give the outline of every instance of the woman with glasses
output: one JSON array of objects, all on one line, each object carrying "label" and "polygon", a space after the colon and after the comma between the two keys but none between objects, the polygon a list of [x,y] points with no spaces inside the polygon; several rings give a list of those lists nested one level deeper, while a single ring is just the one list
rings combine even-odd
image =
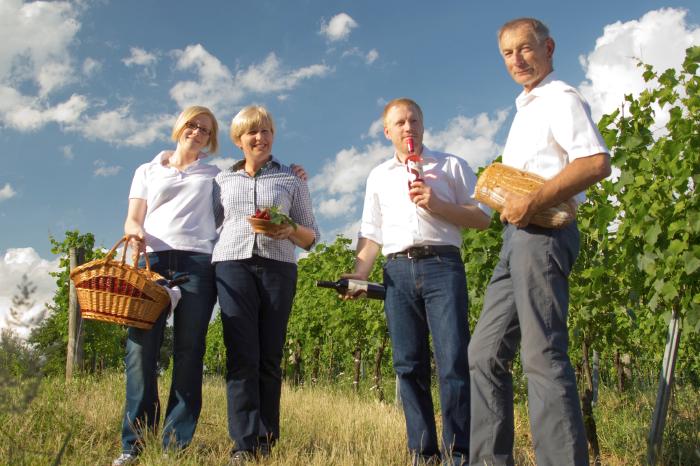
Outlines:
[{"label": "woman with glasses", "polygon": [[[216,176],[214,184],[214,209],[217,225],[223,225],[213,253],[219,301],[221,307],[227,369],[226,375],[229,434],[234,443],[230,464],[240,465],[255,458],[267,456],[280,433],[281,362],[288,321],[296,289],[297,269],[295,255],[296,246],[309,250],[320,236],[313,214],[308,187],[271,153],[275,129],[271,114],[263,107],[250,106],[241,110],[233,119],[230,130],[231,140],[242,150],[244,158]],[[255,233],[246,219],[257,211],[274,207],[290,217],[296,225],[284,224],[266,233]]]},{"label": "woman with glasses", "polygon": [[[211,256],[217,233],[212,210],[212,181],[220,169],[203,161],[206,157],[217,150],[217,122],[211,111],[205,107],[193,106],[185,109],[176,120],[170,137],[177,143],[175,149],[160,152],[152,161],[138,167],[133,178],[124,230],[129,239],[133,251],[147,251],[152,270],[171,280],[186,276],[189,280],[180,286],[182,296],[173,312],[173,362],[172,379],[162,434],[163,449],[182,449],[191,442],[202,406],[202,377],[206,335],[216,297],[216,291]],[[126,345],[126,400],[122,429],[122,454],[112,462],[114,466],[132,464],[143,447],[144,433],[155,430],[160,420],[160,405],[157,388],[158,362],[168,312],[164,312],[149,331],[130,327]]]}]

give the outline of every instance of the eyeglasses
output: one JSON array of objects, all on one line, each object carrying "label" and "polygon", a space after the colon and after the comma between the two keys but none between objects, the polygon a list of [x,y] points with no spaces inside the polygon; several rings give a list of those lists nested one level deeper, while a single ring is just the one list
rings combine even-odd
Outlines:
[{"label": "eyeglasses", "polygon": [[210,135],[212,130],[198,125],[198,124],[189,121],[185,123],[185,127],[189,129],[194,132],[194,131],[199,130],[200,133],[205,135],[208,136]]}]

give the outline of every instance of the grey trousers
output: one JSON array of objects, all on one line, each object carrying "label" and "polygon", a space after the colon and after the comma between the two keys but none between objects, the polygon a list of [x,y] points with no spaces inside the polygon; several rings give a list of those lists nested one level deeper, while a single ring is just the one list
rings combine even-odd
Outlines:
[{"label": "grey trousers", "polygon": [[579,252],[579,234],[575,223],[559,230],[531,226],[521,229],[506,224],[503,234],[503,243],[499,260],[487,289],[483,309],[469,345],[469,359],[471,383],[471,424],[470,463],[474,465],[513,465],[514,424],[513,413],[513,385],[510,365],[520,344],[523,371],[527,377],[530,424],[538,466],[588,465],[588,450],[574,372],[567,354],[568,348],[567,314],[568,308],[568,276]]}]

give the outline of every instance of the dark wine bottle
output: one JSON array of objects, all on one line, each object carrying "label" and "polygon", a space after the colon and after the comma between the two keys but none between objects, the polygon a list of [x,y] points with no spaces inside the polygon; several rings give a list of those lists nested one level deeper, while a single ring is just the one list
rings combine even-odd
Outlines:
[{"label": "dark wine bottle", "polygon": [[383,300],[385,297],[385,288],[383,284],[354,279],[341,278],[337,281],[317,281],[315,286],[326,288],[335,289],[340,295],[350,294],[357,297],[362,297],[370,299],[376,299]]}]

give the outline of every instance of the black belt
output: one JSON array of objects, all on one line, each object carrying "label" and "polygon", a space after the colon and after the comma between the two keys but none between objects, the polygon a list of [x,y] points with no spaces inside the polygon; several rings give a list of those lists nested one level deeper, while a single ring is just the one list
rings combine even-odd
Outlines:
[{"label": "black belt", "polygon": [[403,251],[388,254],[386,259],[391,260],[397,258],[401,258],[405,257],[409,259],[418,259],[443,255],[449,253],[459,253],[459,249],[455,246],[445,245],[438,245],[434,246],[429,245],[425,246],[419,246],[411,247]]}]

